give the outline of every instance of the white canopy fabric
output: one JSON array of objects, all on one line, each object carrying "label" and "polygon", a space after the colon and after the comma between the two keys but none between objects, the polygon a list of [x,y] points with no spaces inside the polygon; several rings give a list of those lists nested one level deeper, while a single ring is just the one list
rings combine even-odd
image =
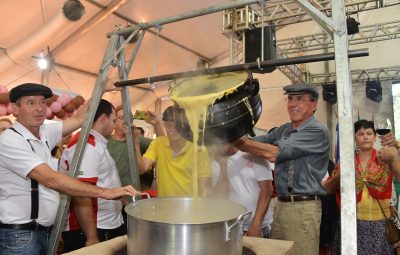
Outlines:
[{"label": "white canopy fabric", "polygon": [[[36,30],[41,30],[60,15],[64,0],[15,0],[11,1],[0,1],[0,45],[3,49],[0,53],[0,84],[10,89],[19,84],[26,82],[48,83],[51,88],[67,91],[82,95],[86,99],[90,97],[108,42],[107,33],[113,31],[117,25],[123,27],[132,22],[147,22],[227,2],[222,0],[210,0],[194,1],[172,0],[161,1],[151,0],[142,1],[132,0],[91,0],[81,1],[85,8],[85,13],[79,21],[64,23],[49,34],[38,43],[31,45],[20,54],[11,51],[35,37]],[[195,69],[200,58],[207,58],[214,65],[228,65],[228,60],[230,43],[229,38],[222,33],[222,12],[199,17],[161,26],[160,33],[164,38],[158,39],[156,56],[156,30],[147,31],[129,77],[131,79],[152,76],[155,70],[156,75],[172,73]],[[396,39],[385,41],[352,46],[351,49],[369,47],[370,57],[351,60],[351,69],[374,68],[399,65],[399,61],[394,52],[399,52],[400,42]],[[277,108],[285,110],[283,102],[276,100],[276,95],[281,95],[281,87],[292,82],[278,70],[270,74],[256,75],[260,79],[261,91],[266,113],[262,115],[259,127],[267,129],[271,127],[266,118],[272,115],[267,113],[273,108],[275,118]],[[171,82],[165,81],[150,85],[146,84],[130,89],[132,109],[155,110],[155,102],[160,99],[161,109],[172,103],[170,100],[164,100]],[[357,17],[362,25],[396,20],[400,9],[398,4],[394,6],[360,13]],[[321,32],[320,28],[313,20],[279,28],[276,39],[279,40]],[[54,61],[48,77],[37,67],[37,58],[42,54],[46,55],[50,52]],[[313,63],[306,66],[310,73],[322,73],[326,71],[324,63]],[[115,105],[120,104],[120,92],[106,93],[105,98],[111,100]],[[117,72],[114,67],[110,72],[108,77],[111,83],[117,80]],[[2,62],[7,54],[12,58],[11,53],[18,57],[17,61],[13,59]],[[328,66],[330,72],[334,72],[334,64],[331,60]],[[127,47],[127,56],[132,52],[133,44]],[[324,53],[322,51],[306,52],[306,54]],[[278,0],[266,1],[272,3]],[[277,122],[283,122],[280,118]]]}]

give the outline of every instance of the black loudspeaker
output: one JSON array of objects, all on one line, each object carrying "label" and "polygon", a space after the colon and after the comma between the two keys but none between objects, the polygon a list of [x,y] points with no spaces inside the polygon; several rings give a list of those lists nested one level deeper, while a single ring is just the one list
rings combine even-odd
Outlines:
[{"label": "black loudspeaker", "polygon": [[354,19],[355,18],[349,17],[346,20],[347,30],[347,34],[350,35],[354,34],[359,33],[359,25],[361,24]]},{"label": "black loudspeaker", "polygon": [[323,84],[323,91],[322,96],[323,94],[323,100],[326,101],[331,104],[335,104],[337,101],[337,96],[336,83],[329,83],[331,84],[325,83],[327,84]]},{"label": "black loudspeaker", "polygon": [[371,81],[367,80],[366,83],[366,97],[373,101],[378,102],[378,103],[382,101],[382,91],[381,82],[378,80],[373,80]]},{"label": "black loudspeaker", "polygon": [[[261,38],[262,38],[261,34],[262,28],[261,27],[250,30],[245,31],[245,37],[244,42],[245,46],[244,63],[256,62],[258,57],[261,62]],[[276,43],[276,33],[274,25],[264,26],[264,60],[274,60],[277,58]],[[257,69],[253,70],[253,72],[260,73],[269,73],[275,70],[275,67],[269,67],[267,68],[263,68],[263,70]]]}]

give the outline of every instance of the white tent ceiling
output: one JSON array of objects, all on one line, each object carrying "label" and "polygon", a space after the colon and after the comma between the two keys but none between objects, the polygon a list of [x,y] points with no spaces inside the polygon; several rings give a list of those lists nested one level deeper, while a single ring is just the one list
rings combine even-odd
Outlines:
[{"label": "white tent ceiling", "polygon": [[[42,71],[37,68],[36,61],[32,56],[39,56],[41,52],[47,53],[47,47],[52,53],[55,63],[49,75],[48,82],[50,87],[78,93],[86,98],[90,97],[108,41],[106,34],[114,29],[116,25],[126,26],[129,22],[121,17],[125,17],[134,22],[146,22],[228,2],[223,0],[210,0],[194,1],[172,0],[161,1],[151,0],[142,1],[132,0],[88,0],[81,1],[85,8],[84,16],[67,29],[59,29],[39,46],[32,50],[23,58],[4,70],[0,74],[0,83],[9,89],[24,82],[42,82]],[[195,69],[200,56],[212,60],[220,60],[220,55],[229,56],[229,40],[222,32],[222,13],[215,13],[204,16],[161,26],[161,35],[170,40],[159,39],[156,61],[156,75]],[[0,47],[4,48],[2,55],[16,45],[29,39],[34,32],[42,27],[61,11],[64,0],[13,0],[11,1],[0,1]],[[374,68],[399,65],[399,59],[392,53],[400,51],[399,39],[353,46],[351,48],[370,48],[370,57],[352,60],[352,69]],[[153,75],[156,39],[155,33],[147,32],[128,78],[141,78]],[[148,90],[130,88],[133,109],[147,109],[154,110],[154,101],[167,95],[168,81],[155,84],[156,89],[152,90],[148,84],[143,86]],[[390,7],[359,13],[356,18],[364,25],[397,20],[400,9],[398,4]],[[312,21],[282,27],[277,33],[277,40],[321,32],[321,28]],[[260,76],[262,91],[273,90],[291,82],[277,69],[273,73]],[[118,6],[114,13],[104,17],[96,22],[92,20],[107,7],[114,4]],[[307,64],[307,70],[312,73],[321,73],[326,71],[322,63]],[[120,102],[120,92],[109,93],[105,96],[116,104]],[[108,73],[111,81],[117,80],[116,69]],[[131,53],[133,46],[128,46],[127,55]],[[266,3],[284,2],[281,0],[273,0]],[[217,63],[226,65],[228,60]],[[332,61],[329,70],[334,71]],[[319,51],[306,54],[322,53]],[[311,2],[324,2],[315,0]]]},{"label": "white tent ceiling", "polygon": [[[82,1],[86,12],[80,21],[74,22],[73,28],[56,34],[51,38],[39,49],[35,49],[27,58],[0,75],[0,83],[10,88],[26,80],[40,81],[41,71],[36,68],[36,61],[30,56],[38,56],[42,49],[46,55],[47,45],[53,53],[53,57],[56,63],[51,73],[49,81],[49,86],[74,91],[89,98],[94,82],[94,75],[98,73],[108,41],[106,33],[112,31],[116,25],[126,26],[128,22],[114,15],[110,15],[72,42],[65,45],[63,41],[74,35],[74,31],[87,22],[95,15],[102,10],[101,6],[106,6],[113,1],[99,0],[97,6],[87,1]],[[0,37],[0,47],[8,49],[23,40],[29,39],[28,35],[41,27],[61,10],[64,0],[39,0],[35,1],[23,0],[14,1],[1,1],[0,6],[2,30]],[[210,59],[227,50],[228,40],[221,32],[221,14],[217,13],[168,25],[162,27],[161,34],[180,44],[185,46],[205,57]],[[116,12],[135,21],[144,22],[181,13],[187,11],[217,4],[224,1],[135,1],[131,0],[122,5]],[[195,66],[199,56],[181,48],[160,38],[158,45],[157,63],[156,74],[162,74],[191,69]],[[134,65],[130,77],[144,77],[153,74],[153,68],[155,49],[155,34],[147,33]],[[66,67],[84,71],[80,73]],[[113,72],[110,76],[117,76]]]}]

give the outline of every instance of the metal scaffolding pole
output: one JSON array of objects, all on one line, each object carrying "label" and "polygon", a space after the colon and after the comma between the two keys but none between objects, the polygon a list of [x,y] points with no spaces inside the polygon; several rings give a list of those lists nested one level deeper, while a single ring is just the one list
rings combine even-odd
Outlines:
[{"label": "metal scaffolding pole", "polygon": [[[88,110],[87,117],[82,127],[79,139],[71,162],[69,174],[76,178],[80,172],[76,170],[79,169],[80,165],[87,142],[97,108],[103,92],[110,64],[108,60],[114,56],[118,40],[119,35],[115,35],[110,38],[108,46],[104,56],[100,72],[95,84]],[[49,246],[47,251],[47,255],[52,255],[56,254],[61,233],[63,229],[65,220],[69,210],[71,196],[61,195],[57,215],[52,230],[49,241]]]},{"label": "metal scaffolding pole", "polygon": [[[298,57],[292,58],[271,60],[241,64],[206,69],[202,69],[191,71],[156,76],[116,82],[115,85],[117,87],[123,87],[133,85],[163,81],[168,80],[173,80],[182,78],[198,76],[204,75],[217,74],[227,72],[241,71],[246,70],[252,70],[260,68],[272,67],[279,66],[302,63],[306,63],[322,61],[333,60],[335,57],[333,53],[329,53],[325,54],[320,54]],[[359,57],[368,56],[368,49],[361,49],[359,50],[354,50],[348,52],[349,57]],[[347,57],[347,51],[346,54]]]},{"label": "metal scaffolding pole", "polygon": [[[127,149],[128,153],[128,159],[130,172],[130,176],[132,184],[136,190],[141,190],[139,175],[137,170],[136,159],[136,153],[134,149],[135,138],[132,134],[132,130],[130,128],[130,132],[126,136]],[[123,109],[124,123],[129,127],[130,127],[133,120],[131,113],[131,105],[128,87],[124,87],[121,92],[121,97]],[[130,68],[125,68],[125,51],[122,51],[118,56],[118,62],[119,78],[125,80],[127,79]],[[134,54],[133,54],[130,62],[134,63],[133,62],[134,59],[140,46],[141,40],[139,40],[135,46]],[[121,45],[124,42],[121,36],[119,44]]]},{"label": "metal scaffolding pole", "polygon": [[341,219],[341,254],[346,255],[346,254],[357,255],[357,236],[356,213],[355,176],[354,147],[354,138],[352,92],[352,87],[348,54],[348,41],[346,21],[346,15],[344,9],[344,2],[337,0],[331,1],[332,7],[332,17],[334,25],[340,29],[334,32],[335,59],[338,108],[339,136],[340,156],[340,173]]},{"label": "metal scaffolding pole", "polygon": [[[354,141],[353,123],[352,88],[349,64],[347,26],[344,0],[333,0],[331,3],[332,19],[326,24],[322,26],[328,29],[332,29],[332,34],[334,38],[335,60],[337,82],[337,89],[339,128],[340,161],[340,165],[341,215],[341,254],[346,255],[357,255],[357,249],[356,203],[355,186]],[[322,13],[318,10],[314,8],[308,8],[308,4],[304,4],[304,0],[297,0],[306,11],[319,25],[327,20],[321,17]]]}]

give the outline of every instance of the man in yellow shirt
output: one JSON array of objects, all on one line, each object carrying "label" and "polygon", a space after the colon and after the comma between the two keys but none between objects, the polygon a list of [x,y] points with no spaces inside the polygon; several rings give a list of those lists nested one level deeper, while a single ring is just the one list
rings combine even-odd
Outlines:
[{"label": "man in yellow shirt", "polygon": [[[138,149],[139,143],[136,141],[136,155],[139,172],[142,173],[150,169],[153,164],[157,162],[158,174],[158,196],[162,197],[169,196],[181,196],[186,197],[195,195],[198,191],[199,196],[204,196],[207,188],[210,184],[210,177],[211,175],[209,157],[205,148],[197,147],[192,143],[184,139],[178,132],[175,126],[174,120],[173,107],[171,106],[164,111],[163,116],[164,126],[167,136],[160,136],[153,140],[143,157]],[[197,174],[197,178],[192,177]]]}]

